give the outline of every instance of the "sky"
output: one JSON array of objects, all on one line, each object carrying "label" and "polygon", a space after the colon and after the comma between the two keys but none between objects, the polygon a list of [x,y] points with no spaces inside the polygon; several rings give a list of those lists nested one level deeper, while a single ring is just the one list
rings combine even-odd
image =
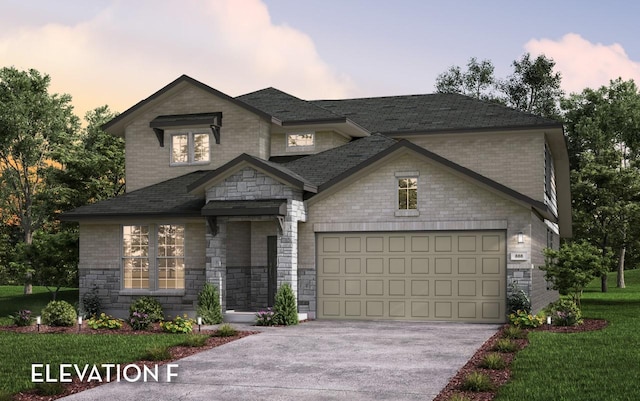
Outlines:
[{"label": "sky", "polygon": [[470,57],[492,60],[497,78],[506,78],[512,71],[512,63],[528,51],[533,57],[542,54],[555,60],[565,93],[580,92],[586,87],[597,88],[616,78],[633,79],[640,84],[640,1],[583,1],[444,0],[64,0],[0,0],[0,67],[33,68],[51,76],[51,92],[71,94],[77,116],[102,105],[109,105],[111,110],[122,112],[182,75],[186,74],[233,97],[268,87],[275,87],[303,99],[328,99],[433,93],[436,77],[454,65],[465,66]]}]

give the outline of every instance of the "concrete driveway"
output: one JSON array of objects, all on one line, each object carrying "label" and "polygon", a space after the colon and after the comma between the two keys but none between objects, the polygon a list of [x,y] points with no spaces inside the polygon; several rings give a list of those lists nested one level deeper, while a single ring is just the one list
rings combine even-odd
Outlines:
[{"label": "concrete driveway", "polygon": [[261,333],[176,361],[179,366],[174,370],[178,375],[171,383],[161,382],[111,383],[65,398],[65,400],[253,400],[432,400],[483,343],[498,330],[499,325],[446,323],[312,321],[294,327],[278,328],[267,328]]}]

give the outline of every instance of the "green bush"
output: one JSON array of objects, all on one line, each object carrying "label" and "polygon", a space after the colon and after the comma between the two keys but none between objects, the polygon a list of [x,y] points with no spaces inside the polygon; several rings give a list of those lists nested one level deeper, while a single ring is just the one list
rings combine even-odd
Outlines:
[{"label": "green bush", "polygon": [[520,339],[525,338],[527,337],[527,333],[520,328],[521,327],[513,326],[508,326],[503,330],[502,335],[503,338],[514,339]]},{"label": "green bush", "polygon": [[168,347],[164,346],[156,346],[146,350],[142,357],[142,360],[149,361],[159,361],[168,360],[172,358],[171,354]]},{"label": "green bush", "polygon": [[510,288],[508,297],[507,298],[507,308],[510,313],[515,313],[520,310],[524,311],[528,313],[531,311],[531,304],[530,300],[526,294],[522,289],[518,287],[516,283],[513,283]]},{"label": "green bush", "polygon": [[218,289],[210,283],[205,283],[202,289],[198,295],[198,306],[197,313],[202,319],[205,324],[217,324],[221,323],[223,319]]},{"label": "green bush", "polygon": [[164,315],[162,305],[155,298],[148,296],[144,296],[137,299],[131,304],[129,309],[130,317],[133,317],[133,313],[135,312],[147,314],[150,321],[153,322],[158,322],[164,320]]},{"label": "green bush", "polygon": [[552,324],[558,326],[572,326],[582,324],[582,314],[580,309],[572,299],[562,298],[561,299],[549,305],[546,309],[549,317],[551,315]]},{"label": "green bush", "polygon": [[518,350],[519,348],[518,344],[509,339],[500,339],[494,344],[493,349],[495,351],[506,353],[514,352]]},{"label": "green bush", "polygon": [[490,377],[484,373],[476,372],[471,372],[464,378],[461,387],[464,391],[483,392],[492,391],[495,387]]},{"label": "green bush", "polygon": [[534,315],[522,310],[518,310],[518,311],[509,315],[509,319],[511,324],[517,327],[524,328],[535,328],[541,326],[544,322],[544,317],[542,314]]},{"label": "green bush", "polygon": [[234,327],[227,323],[223,324],[218,328],[214,334],[214,336],[219,337],[229,337],[234,336],[238,334],[238,332]]},{"label": "green bush", "polygon": [[185,313],[184,317],[176,316],[174,320],[170,321],[164,321],[159,324],[162,330],[169,333],[191,333],[193,328],[194,320],[188,318]]},{"label": "green bush", "polygon": [[10,315],[8,316],[11,321],[16,325],[22,327],[31,325],[34,319],[30,310],[20,310],[14,315]]},{"label": "green bush", "polygon": [[186,338],[185,339],[181,345],[189,347],[201,347],[205,345],[209,337],[207,335],[201,334],[187,334]]},{"label": "green bush", "polygon": [[54,326],[73,326],[77,320],[77,314],[75,308],[69,303],[65,301],[52,301],[47,304],[47,306],[41,311],[42,321],[45,325]]},{"label": "green bush", "polygon": [[282,325],[294,325],[298,324],[298,315],[296,299],[292,289],[288,283],[283,283],[276,293],[274,308],[274,323]]},{"label": "green bush", "polygon": [[494,353],[486,354],[481,361],[479,366],[486,369],[500,370],[505,368],[507,365],[505,361],[500,354]]},{"label": "green bush", "polygon": [[86,325],[93,329],[109,329],[113,330],[122,328],[123,323],[122,320],[113,317],[105,314],[106,313],[101,313],[100,316],[95,316],[87,320]]},{"label": "green bush", "polygon": [[98,316],[101,310],[101,302],[99,297],[95,289],[91,291],[84,294],[82,298],[82,302],[83,310],[85,317]]},{"label": "green bush", "polygon": [[148,314],[143,312],[133,311],[130,316],[127,322],[133,330],[146,330],[152,322]]},{"label": "green bush", "polygon": [[256,313],[256,322],[255,322],[257,326],[272,326],[277,323],[275,323],[275,314],[271,308],[267,308],[266,310],[263,310]]}]

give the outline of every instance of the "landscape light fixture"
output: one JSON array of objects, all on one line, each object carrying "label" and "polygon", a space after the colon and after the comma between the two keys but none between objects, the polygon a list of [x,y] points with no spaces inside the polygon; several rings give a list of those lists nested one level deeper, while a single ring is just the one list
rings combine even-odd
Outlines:
[{"label": "landscape light fixture", "polygon": [[552,320],[551,316],[547,316],[546,321],[547,325],[549,325],[550,326],[552,322]]},{"label": "landscape light fixture", "polygon": [[517,242],[520,244],[524,243],[524,235],[522,231],[520,231],[517,235]]},{"label": "landscape light fixture", "polygon": [[78,316],[78,332],[82,331],[81,330],[82,324],[82,316]]},{"label": "landscape light fixture", "polygon": [[36,319],[37,329],[38,333],[40,330],[41,320],[41,316],[37,316]]},{"label": "landscape light fixture", "polygon": [[202,319],[202,317],[197,317],[198,331],[199,332],[201,331]]}]

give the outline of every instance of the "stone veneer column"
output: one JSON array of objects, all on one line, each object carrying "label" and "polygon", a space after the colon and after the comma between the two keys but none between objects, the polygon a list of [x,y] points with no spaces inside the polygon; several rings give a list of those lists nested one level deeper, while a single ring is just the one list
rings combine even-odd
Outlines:
[{"label": "stone veneer column", "polygon": [[217,233],[215,236],[210,233],[206,234],[207,245],[206,254],[207,259],[205,276],[206,282],[210,283],[216,286],[221,296],[221,308],[223,312],[226,311],[226,252],[227,222],[225,218],[217,218]]},{"label": "stone veneer column", "polygon": [[282,232],[277,239],[277,284],[278,288],[284,283],[290,283],[297,300],[298,296],[298,279],[297,275],[298,255],[298,221],[306,221],[306,214],[304,202],[291,199],[287,201],[287,214],[284,221],[284,226]]}]

